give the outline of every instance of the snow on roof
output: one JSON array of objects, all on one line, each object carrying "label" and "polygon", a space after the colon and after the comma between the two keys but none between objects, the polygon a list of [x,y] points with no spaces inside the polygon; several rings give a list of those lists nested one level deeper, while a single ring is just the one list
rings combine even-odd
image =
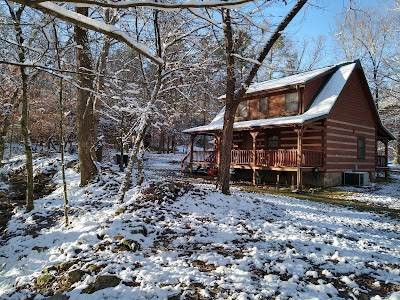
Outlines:
[{"label": "snow on roof", "polygon": [[[310,108],[305,113],[298,115],[283,117],[234,122],[234,129],[239,129],[274,126],[281,125],[291,125],[302,124],[328,115],[334,105],[356,65],[356,63],[352,63],[340,67],[332,76],[315,99]],[[210,124],[185,130],[184,133],[202,132],[211,131],[218,131],[222,129],[223,123],[224,109],[222,109],[212,121]]]},{"label": "snow on roof", "polygon": [[[298,84],[306,83],[308,81],[323,74],[328,71],[336,67],[336,66],[331,66],[318,69],[310,71],[289,76],[278,79],[274,79],[257,83],[251,84],[248,89],[246,93],[247,94],[279,88],[283,87],[292,86]],[[226,95],[223,95],[217,98],[220,99],[224,99]]]}]

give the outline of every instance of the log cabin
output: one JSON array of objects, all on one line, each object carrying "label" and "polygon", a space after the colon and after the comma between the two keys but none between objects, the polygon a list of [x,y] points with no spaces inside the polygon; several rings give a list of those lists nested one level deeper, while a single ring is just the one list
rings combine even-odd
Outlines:
[{"label": "log cabin", "polygon": [[[356,60],[322,68],[278,79],[252,84],[238,107],[235,118],[233,141],[231,153],[231,171],[235,178],[252,180],[253,184],[288,184],[299,189],[304,185],[324,187],[342,185],[344,174],[348,172],[364,173],[373,181],[379,171],[388,174],[388,141],[396,138],[383,125],[373,99],[360,62]],[[182,168],[191,170],[202,166],[213,168],[217,168],[221,153],[219,149],[223,124],[224,108],[209,124],[185,130],[184,133],[190,134],[190,151],[182,161]],[[202,135],[211,136],[214,141],[214,148],[206,151],[194,151],[195,138]],[[224,100],[225,96],[220,96],[219,100]]]}]

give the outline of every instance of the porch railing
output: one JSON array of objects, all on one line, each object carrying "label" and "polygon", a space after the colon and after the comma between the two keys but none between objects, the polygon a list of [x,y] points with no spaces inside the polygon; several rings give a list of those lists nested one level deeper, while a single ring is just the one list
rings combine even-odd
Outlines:
[{"label": "porch railing", "polygon": [[248,165],[253,163],[253,151],[251,150],[232,150],[231,153],[231,164],[242,165]]},{"label": "porch railing", "polygon": [[[255,150],[255,157],[253,150],[231,150],[231,165],[245,165],[277,167],[297,167],[297,149],[281,149],[279,150]],[[302,150],[302,166],[309,167],[318,167],[323,166],[323,151],[307,150]],[[196,164],[205,164],[209,165],[218,163],[216,157],[217,153],[214,151],[192,151],[192,163]],[[182,161],[182,170],[190,161],[190,151]],[[387,160],[383,158],[378,161],[382,162]]]},{"label": "porch railing", "polygon": [[[232,150],[231,155],[231,164],[238,165],[248,165],[284,167],[297,167],[297,149],[282,149],[280,150],[255,150],[255,158],[254,155],[253,150]],[[303,150],[302,155],[302,166],[323,166],[323,151],[307,150]]]},{"label": "porch railing", "polygon": [[376,167],[379,167],[384,168],[388,167],[387,160],[387,159],[386,155],[377,155],[376,158]]},{"label": "porch railing", "polygon": [[323,166],[323,151],[309,150],[303,150],[302,157],[302,166]]},{"label": "porch railing", "polygon": [[215,163],[216,163],[216,152],[211,150],[207,150],[205,151],[193,151],[193,162],[208,163],[212,164]]},{"label": "porch railing", "polygon": [[[209,164],[215,164],[216,162],[216,153],[217,152],[208,150],[206,151],[193,151],[192,154],[192,162],[194,163]],[[186,170],[191,158],[191,152],[189,151],[182,160],[181,163],[181,170],[184,171]]]},{"label": "porch railing", "polygon": [[292,149],[290,150],[267,150],[267,156],[269,156],[268,162],[267,166],[276,166],[274,167],[280,166],[293,167],[297,166],[297,150]]}]

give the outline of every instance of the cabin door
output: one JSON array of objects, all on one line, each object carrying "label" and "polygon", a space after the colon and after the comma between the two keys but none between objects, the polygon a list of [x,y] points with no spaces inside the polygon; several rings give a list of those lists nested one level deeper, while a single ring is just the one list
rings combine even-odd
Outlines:
[{"label": "cabin door", "polygon": [[243,150],[252,150],[253,148],[253,139],[249,132],[245,131],[247,132],[244,132],[243,137],[243,143],[244,145]]}]

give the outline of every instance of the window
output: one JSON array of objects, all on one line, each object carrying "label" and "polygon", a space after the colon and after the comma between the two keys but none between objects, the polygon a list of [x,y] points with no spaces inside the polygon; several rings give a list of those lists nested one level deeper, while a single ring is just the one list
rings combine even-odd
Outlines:
[{"label": "window", "polygon": [[285,94],[285,110],[288,111],[297,111],[298,109],[298,93],[296,92],[294,93]]},{"label": "window", "polygon": [[248,117],[249,112],[248,107],[247,101],[242,101],[238,106],[235,116],[238,117]]},{"label": "window", "polygon": [[264,97],[259,99],[259,112],[267,112],[268,110],[268,98]]},{"label": "window", "polygon": [[366,153],[366,148],[365,137],[358,137],[357,142],[357,158],[364,161]]},{"label": "window", "polygon": [[274,148],[278,148],[279,146],[279,136],[277,135],[270,135],[269,137],[268,135],[267,141],[267,145],[268,149]]}]

